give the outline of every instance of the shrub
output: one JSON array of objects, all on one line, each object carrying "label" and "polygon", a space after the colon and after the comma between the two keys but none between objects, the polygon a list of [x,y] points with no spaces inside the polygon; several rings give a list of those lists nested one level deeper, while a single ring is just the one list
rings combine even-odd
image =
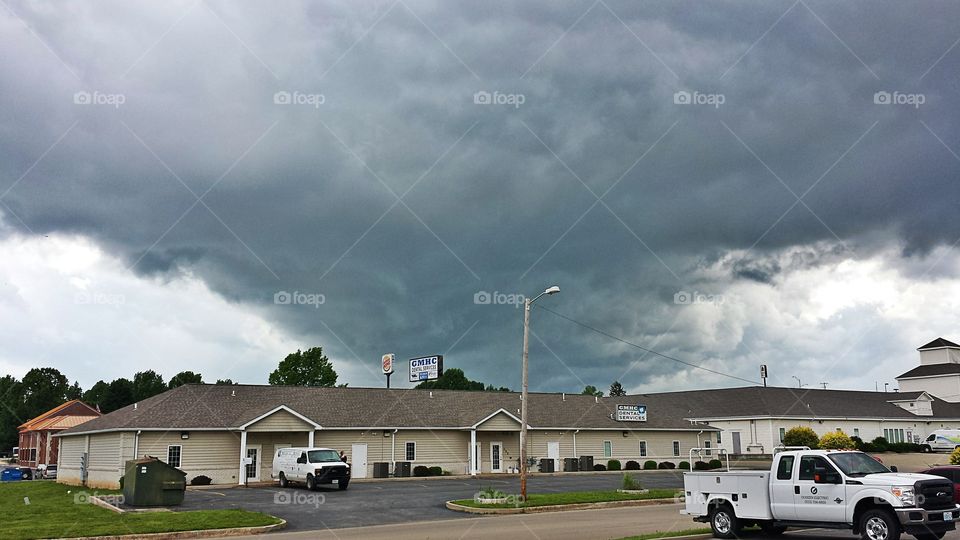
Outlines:
[{"label": "shrub", "polygon": [[443,471],[441,467],[437,466],[432,466],[434,467],[429,467],[429,476],[441,476],[443,475]]},{"label": "shrub", "polygon": [[854,445],[854,449],[861,451],[863,451],[863,448],[865,444],[861,438],[857,436],[851,436],[850,438]]},{"label": "shrub", "polygon": [[603,471],[607,470],[606,466],[605,466],[601,464],[595,464],[594,467],[594,471]]},{"label": "shrub", "polygon": [[624,469],[627,470],[640,470],[641,468],[639,462],[631,460],[630,460],[626,462]]},{"label": "shrub", "polygon": [[641,490],[642,486],[639,480],[638,480],[632,475],[628,474],[624,474],[623,478],[622,489],[627,490]]},{"label": "shrub", "polygon": [[842,450],[847,449],[853,449],[855,445],[854,441],[847,435],[841,431],[835,431],[824,434],[819,441],[819,447],[823,449],[838,449]]},{"label": "shrub", "polygon": [[913,443],[901,442],[903,443],[893,443],[889,444],[888,449],[889,451],[901,453],[912,453],[922,452],[922,445],[917,444]]},{"label": "shrub", "polygon": [[708,464],[710,469],[718,469],[723,467],[723,463],[721,460],[717,459],[713,459],[708,462]]},{"label": "shrub", "polygon": [[430,470],[427,466],[419,465],[414,467],[413,472],[413,476],[418,477],[423,477],[430,476]]},{"label": "shrub", "polygon": [[196,486],[209,485],[212,483],[212,479],[210,477],[203,475],[198,475],[190,480],[190,485]]},{"label": "shrub", "polygon": [[682,461],[678,464],[678,468],[684,470],[690,470],[690,463],[687,461]]},{"label": "shrub", "polygon": [[811,427],[796,426],[785,432],[783,443],[784,446],[806,446],[812,449],[818,448],[819,438]]},{"label": "shrub", "polygon": [[658,468],[657,463],[657,462],[652,460],[648,460],[644,462],[643,467],[644,470],[649,470],[656,469]]},{"label": "shrub", "polygon": [[873,448],[873,451],[878,452],[884,452],[888,450],[889,444],[887,440],[883,437],[877,437],[870,442]]},{"label": "shrub", "polygon": [[709,464],[707,462],[701,461],[696,461],[693,466],[693,470],[700,471],[709,470],[710,468]]},{"label": "shrub", "polygon": [[621,470],[621,463],[620,461],[615,459],[610,459],[612,460],[608,460],[607,467],[608,470],[613,471],[617,471]]},{"label": "shrub", "polygon": [[952,465],[960,465],[960,448],[955,448],[951,454],[949,458],[949,463]]},{"label": "shrub", "polygon": [[121,476],[119,479],[119,489],[122,490],[124,486],[124,476]]},{"label": "shrub", "polygon": [[665,461],[663,462],[662,462],[658,465],[658,469],[675,469],[676,465],[673,462]]}]

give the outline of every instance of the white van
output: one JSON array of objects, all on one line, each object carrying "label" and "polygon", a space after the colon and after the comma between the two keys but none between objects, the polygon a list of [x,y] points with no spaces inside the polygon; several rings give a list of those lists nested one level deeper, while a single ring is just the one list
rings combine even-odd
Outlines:
[{"label": "white van", "polygon": [[939,451],[944,451],[951,452],[955,449],[960,447],[960,430],[952,429],[942,429],[933,431],[921,444],[924,452]]},{"label": "white van", "polygon": [[337,451],[329,448],[308,448],[304,447],[296,448],[277,448],[273,461],[271,477],[279,482],[280,487],[287,487],[290,482],[303,482],[308,489],[315,490],[319,484],[329,484],[336,485],[341,490],[347,489],[350,479],[350,466],[341,460]]}]

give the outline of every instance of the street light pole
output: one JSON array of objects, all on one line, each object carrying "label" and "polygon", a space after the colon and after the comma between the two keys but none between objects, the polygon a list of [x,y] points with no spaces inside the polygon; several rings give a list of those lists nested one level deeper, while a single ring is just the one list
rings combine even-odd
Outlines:
[{"label": "street light pole", "polygon": [[551,286],[532,299],[524,298],[524,326],[522,360],[521,419],[520,444],[520,487],[522,502],[527,500],[527,446],[528,402],[528,355],[529,335],[530,313],[532,304],[543,295],[552,295],[560,291],[559,286]]}]

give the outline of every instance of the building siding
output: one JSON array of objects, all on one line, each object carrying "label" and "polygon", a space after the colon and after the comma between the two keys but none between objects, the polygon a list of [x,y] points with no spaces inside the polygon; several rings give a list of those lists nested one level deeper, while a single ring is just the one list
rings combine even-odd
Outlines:
[{"label": "building siding", "polygon": [[279,432],[310,431],[315,427],[294,415],[284,410],[279,410],[271,415],[247,427],[245,431],[252,432]]},{"label": "building siding", "polygon": [[520,425],[518,422],[503,412],[502,411],[476,427],[478,431],[510,431],[519,429]]},{"label": "building siding", "polygon": [[142,432],[139,438],[139,456],[150,455],[167,462],[168,445],[181,445],[181,464],[180,469],[187,473],[187,482],[199,475],[209,476],[215,484],[237,483],[239,471],[240,434],[235,432],[219,431],[197,431],[189,432],[189,439],[181,439],[180,431],[170,432]]}]

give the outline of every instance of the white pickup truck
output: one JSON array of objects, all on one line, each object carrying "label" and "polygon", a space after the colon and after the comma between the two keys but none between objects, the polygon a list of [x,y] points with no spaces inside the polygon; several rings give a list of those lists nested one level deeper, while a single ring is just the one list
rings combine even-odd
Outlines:
[{"label": "white pickup truck", "polygon": [[937,540],[955,528],[955,521],[960,519],[960,507],[953,502],[953,483],[943,478],[931,475],[897,473],[896,468],[892,471],[870,456],[859,451],[804,450],[785,451],[775,455],[770,471],[689,472],[684,474],[685,507],[680,513],[694,516],[695,521],[709,522],[716,538],[737,538],[740,528],[758,524],[767,535],[781,534],[788,526],[850,529],[865,540],[898,540],[903,531],[922,540]]}]

